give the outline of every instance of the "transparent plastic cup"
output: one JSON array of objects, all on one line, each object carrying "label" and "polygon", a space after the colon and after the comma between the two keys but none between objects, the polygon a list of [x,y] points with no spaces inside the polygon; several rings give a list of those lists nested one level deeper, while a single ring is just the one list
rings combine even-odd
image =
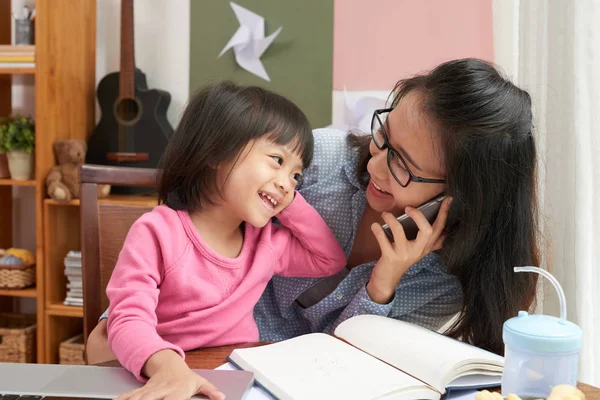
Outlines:
[{"label": "transparent plastic cup", "polygon": [[503,338],[505,346],[505,363],[502,378],[502,396],[512,393],[524,397],[546,398],[555,386],[562,384],[576,385],[578,373],[579,352],[582,344],[582,331],[580,327],[566,320],[566,302],[563,290],[557,280],[549,272],[537,267],[514,267],[515,272],[532,272],[540,274],[549,279],[557,291],[560,299],[560,318],[547,315],[531,315],[524,311],[520,311],[517,316],[510,319],[503,324]]}]

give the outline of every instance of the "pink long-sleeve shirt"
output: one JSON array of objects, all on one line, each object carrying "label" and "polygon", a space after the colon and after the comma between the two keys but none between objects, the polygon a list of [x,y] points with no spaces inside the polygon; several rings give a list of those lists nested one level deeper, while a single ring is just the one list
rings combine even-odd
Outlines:
[{"label": "pink long-sleeve shirt", "polygon": [[269,222],[264,228],[256,228],[246,223],[243,245],[237,258],[228,258],[213,251],[201,238],[186,211],[176,211],[164,205],[158,206],[138,219],[131,227],[106,290],[110,303],[108,322],[109,345],[121,364],[143,382],[142,368],[150,356],[163,349],[172,349],[184,357],[184,351],[199,348],[258,341],[259,335],[253,315],[253,309],[273,275],[319,277],[338,273],[346,264],[345,254],[332,232],[316,211],[296,192],[293,202],[277,216],[282,226]]}]

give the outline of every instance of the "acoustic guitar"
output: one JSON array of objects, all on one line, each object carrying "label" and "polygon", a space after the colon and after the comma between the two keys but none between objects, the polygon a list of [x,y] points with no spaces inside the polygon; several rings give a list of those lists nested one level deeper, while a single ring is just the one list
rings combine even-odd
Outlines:
[{"label": "acoustic guitar", "polygon": [[[94,164],[146,168],[156,168],[173,130],[166,116],[171,97],[167,91],[148,88],[145,74],[135,66],[134,41],[134,11],[133,0],[121,0],[121,33],[120,70],[106,75],[98,84],[97,95],[101,111],[101,119],[93,131],[88,143],[88,151],[86,157],[86,163]],[[112,193],[129,194],[147,192],[147,189],[130,187],[113,187]]]}]

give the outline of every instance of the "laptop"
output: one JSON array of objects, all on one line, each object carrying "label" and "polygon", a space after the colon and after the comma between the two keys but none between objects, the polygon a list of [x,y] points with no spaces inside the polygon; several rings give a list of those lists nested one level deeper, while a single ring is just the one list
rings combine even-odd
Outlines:
[{"label": "laptop", "polygon": [[[126,392],[143,386],[129,371],[121,367],[110,367],[79,365],[75,366],[67,365],[12,363],[0,363],[0,393],[2,400],[25,400],[48,399],[60,397],[91,399],[113,399]],[[254,373],[246,371],[237,371],[194,369],[193,371],[213,383],[219,390],[225,394],[227,400],[243,400],[247,395],[254,382]],[[200,395],[193,398],[205,398]]]}]

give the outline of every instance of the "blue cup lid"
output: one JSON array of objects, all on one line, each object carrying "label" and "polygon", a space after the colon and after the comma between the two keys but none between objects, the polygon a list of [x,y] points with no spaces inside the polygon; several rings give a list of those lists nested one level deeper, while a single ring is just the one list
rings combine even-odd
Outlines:
[{"label": "blue cup lid", "polygon": [[582,329],[577,325],[569,321],[554,316],[534,314],[530,315],[525,311],[519,311],[518,316],[510,319],[505,322],[503,326],[503,340],[506,345],[512,348],[534,352],[549,353],[559,353],[578,352],[582,345]]}]

